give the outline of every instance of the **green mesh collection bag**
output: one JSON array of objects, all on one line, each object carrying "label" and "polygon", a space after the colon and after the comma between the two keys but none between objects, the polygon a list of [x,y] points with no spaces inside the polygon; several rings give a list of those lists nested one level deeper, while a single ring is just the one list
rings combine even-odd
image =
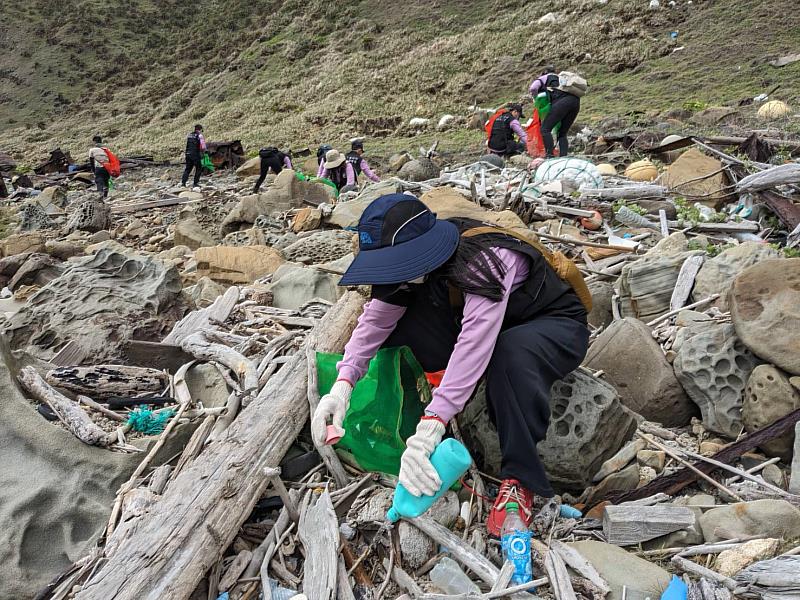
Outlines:
[{"label": "green mesh collection bag", "polygon": [[[408,347],[382,348],[371,361],[367,373],[354,388],[343,426],[347,433],[336,445],[337,450],[347,451],[363,469],[397,475],[400,467],[400,458],[405,448],[405,440],[413,434],[427,404],[431,398],[431,392],[423,370]],[[340,354],[317,353],[318,379],[318,390],[321,395],[328,393],[337,377],[336,363],[343,359]]]}]

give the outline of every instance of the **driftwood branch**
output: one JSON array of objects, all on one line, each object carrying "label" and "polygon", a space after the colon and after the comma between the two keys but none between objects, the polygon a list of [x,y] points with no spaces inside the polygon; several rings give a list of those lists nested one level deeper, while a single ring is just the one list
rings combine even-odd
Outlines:
[{"label": "driftwood branch", "polygon": [[36,399],[49,405],[64,424],[77,438],[88,445],[107,446],[116,441],[116,434],[110,435],[93,422],[87,413],[75,402],[66,397],[50,386],[37,372],[32,366],[23,368],[20,372],[19,379],[22,384]]},{"label": "driftwood branch", "polygon": [[195,333],[184,338],[181,342],[181,347],[184,351],[201,360],[215,361],[228,368],[239,376],[242,391],[248,393],[258,388],[258,377],[256,366],[248,359],[236,351],[224,345],[208,342],[202,333]]}]

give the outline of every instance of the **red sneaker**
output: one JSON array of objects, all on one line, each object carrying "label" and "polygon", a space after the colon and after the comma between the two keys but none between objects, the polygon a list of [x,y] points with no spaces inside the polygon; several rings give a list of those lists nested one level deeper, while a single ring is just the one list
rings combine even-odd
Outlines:
[{"label": "red sneaker", "polygon": [[528,527],[533,517],[534,493],[523,487],[517,480],[509,479],[503,480],[496,499],[487,520],[487,530],[490,536],[500,537],[502,528],[506,515],[505,507],[508,502],[516,502],[519,507],[519,515]]}]

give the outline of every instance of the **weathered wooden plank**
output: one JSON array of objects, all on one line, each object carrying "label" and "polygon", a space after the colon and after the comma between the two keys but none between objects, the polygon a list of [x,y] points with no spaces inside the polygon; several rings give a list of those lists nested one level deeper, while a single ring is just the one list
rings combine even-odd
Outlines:
[{"label": "weathered wooden plank", "polygon": [[338,571],[338,550],[339,542],[338,521],[328,492],[326,489],[313,504],[302,513],[298,530],[300,540],[305,548],[303,591],[307,597],[322,600],[331,600],[336,598]]},{"label": "weathered wooden plank", "polygon": [[232,286],[221,296],[216,299],[209,307],[191,312],[175,325],[170,333],[162,340],[162,344],[179,345],[182,340],[192,334],[212,327],[212,322],[225,322],[230,315],[238,301],[240,289],[236,286]]},{"label": "weathered wooden plank", "polygon": [[161,392],[168,383],[166,374],[156,369],[123,365],[94,365],[82,367],[59,367],[48,372],[45,377],[46,381],[52,385],[77,393],[96,398],[103,398],[120,395],[133,395],[143,392]]},{"label": "weathered wooden plank", "polygon": [[154,342],[131,340],[124,345],[124,356],[127,362],[132,365],[159,369],[165,369],[173,373],[177,371],[182,365],[192,360],[191,355],[187,354],[178,346]]},{"label": "weathered wooden plank", "polygon": [[[268,484],[265,467],[276,467],[308,419],[305,352],[300,351],[280,369],[231,425],[225,438],[208,444],[201,454],[202,460],[194,460],[169,485],[159,502],[159,511],[150,514],[146,522],[134,536],[96,571],[76,596],[76,600],[155,600],[188,598],[201,580],[230,544]],[[321,351],[340,351],[352,332],[365,299],[355,292],[348,292],[319,323]]]},{"label": "weathered wooden plank", "polygon": [[694,511],[689,508],[670,505],[646,506],[614,506],[610,505],[605,507],[603,517],[603,531],[608,543],[623,546],[632,545],[662,536],[695,524],[696,518]]},{"label": "weathered wooden plank", "polygon": [[703,254],[691,256],[685,260],[681,267],[670,301],[670,311],[679,309],[683,307],[688,299],[694,284],[695,278],[703,264],[705,259]]}]

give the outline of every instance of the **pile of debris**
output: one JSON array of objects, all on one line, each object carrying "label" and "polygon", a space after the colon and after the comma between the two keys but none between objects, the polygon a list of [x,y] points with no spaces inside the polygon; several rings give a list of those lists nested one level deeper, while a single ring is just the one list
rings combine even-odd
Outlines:
[{"label": "pile of debris", "polygon": [[[685,576],[685,598],[794,598],[800,594],[800,353],[794,332],[800,325],[799,166],[746,162],[699,141],[682,154],[669,145],[670,165],[629,160],[624,169],[578,158],[498,161],[495,156],[445,169],[432,148],[416,159],[403,153],[390,161],[397,176],[336,198],[327,186],[299,179],[291,170],[269,178],[262,194],[250,194],[253,175],[218,172],[197,193],[174,187],[177,170],[150,165],[123,174],[106,204],[77,179],[41,190],[17,187],[10,200],[20,211],[20,232],[0,241],[5,343],[0,379],[9,399],[0,403],[0,430],[16,467],[0,476],[3,561],[13,576],[0,584],[0,596],[60,600],[171,598],[213,599],[446,598],[660,598],[674,572]],[[396,478],[363,470],[351,454],[313,446],[306,424],[319,399],[317,352],[341,352],[361,312],[366,292],[336,286],[356,250],[353,228],[371,200],[393,191],[415,194],[442,218],[461,216],[496,223],[562,252],[579,264],[594,296],[591,345],[583,366],[552,387],[552,421],[539,453],[559,494],[540,508],[533,524],[536,582],[510,587],[512,568],[482,524],[498,484],[500,452],[481,387],[451,428],[476,459],[458,491],[450,491],[424,516],[385,526]],[[22,488],[23,470],[43,473]]]}]

